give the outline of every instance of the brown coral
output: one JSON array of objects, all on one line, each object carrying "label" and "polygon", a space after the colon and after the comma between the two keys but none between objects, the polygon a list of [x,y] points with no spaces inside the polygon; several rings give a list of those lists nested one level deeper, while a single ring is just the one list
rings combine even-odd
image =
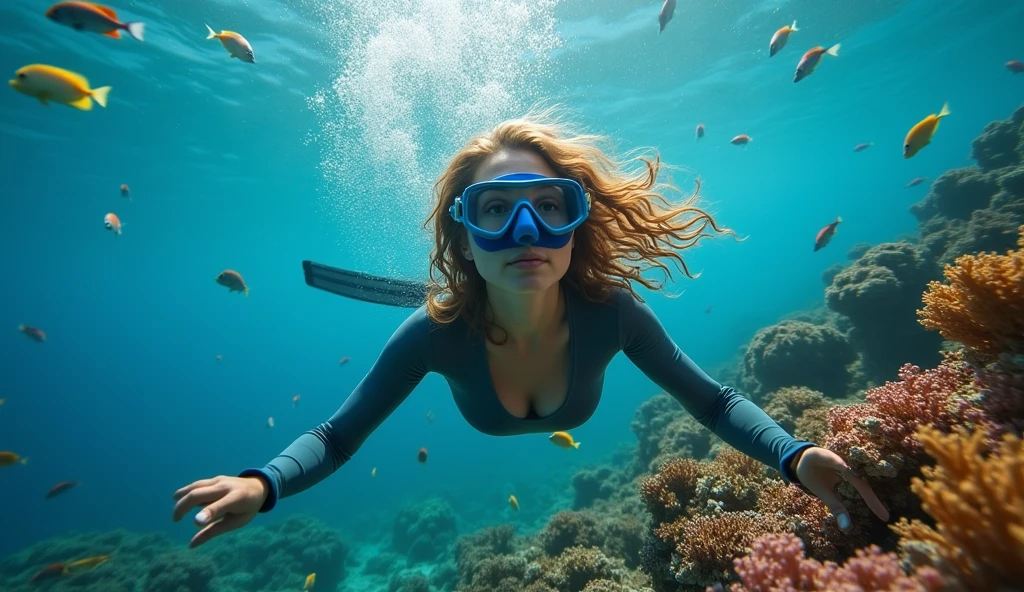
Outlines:
[{"label": "brown coral", "polygon": [[1024,354],[1024,225],[1019,230],[1018,250],[1002,255],[983,253],[979,255],[965,255],[958,258],[955,265],[945,267],[944,274],[949,284],[932,281],[922,299],[926,306],[918,312],[920,323],[927,328],[937,330],[945,339],[960,342],[975,353],[990,358],[996,358],[1000,353]]},{"label": "brown coral", "polygon": [[986,434],[979,429],[970,435],[962,428],[949,435],[932,428],[922,427],[917,436],[929,454],[937,460],[937,466],[922,469],[924,479],[914,477],[912,489],[922,500],[924,509],[935,519],[937,530],[916,521],[902,521],[892,528],[905,539],[900,543],[907,552],[923,547],[936,559],[935,564],[950,576],[961,580],[968,590],[990,590],[1014,588],[1024,581],[1024,441],[1012,435],[1005,435],[996,453],[986,456]]}]

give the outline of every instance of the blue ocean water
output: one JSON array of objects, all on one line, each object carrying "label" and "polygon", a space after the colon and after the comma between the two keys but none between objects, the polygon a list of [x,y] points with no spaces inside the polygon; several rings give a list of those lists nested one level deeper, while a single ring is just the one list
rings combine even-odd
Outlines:
[{"label": "blue ocean water", "polygon": [[[658,1],[461,0],[120,2],[114,5],[122,20],[146,21],[146,42],[76,32],[44,18],[49,2],[11,0],[0,4],[0,69],[10,75],[31,62],[58,65],[112,88],[108,107],[84,112],[0,90],[0,190],[9,225],[0,236],[0,399],[0,448],[29,458],[28,465],[0,469],[0,556],[70,530],[164,531],[184,546],[195,527],[171,523],[172,491],[196,479],[261,465],[339,407],[408,312],[331,296],[303,284],[301,259],[406,278],[425,278],[430,237],[422,225],[431,204],[430,187],[448,157],[471,136],[540,102],[563,104],[588,131],[610,135],[620,150],[653,146],[669,164],[686,168],[674,178],[687,191],[699,175],[705,200],[720,222],[748,239],[709,241],[685,256],[700,278],[670,284],[679,297],[645,294],[681,347],[704,368],[723,364],[764,324],[822,301],[821,273],[856,243],[894,240],[917,226],[907,207],[927,193],[927,184],[906,190],[907,181],[969,164],[970,143],[989,121],[1006,117],[1022,101],[1024,81],[1002,65],[1024,55],[1020,32],[1024,2],[835,0],[681,3],[664,33],[657,33]],[[336,475],[258,519],[264,523],[307,512],[351,534],[387,532],[394,509],[437,495],[457,501],[461,529],[511,520],[505,499],[515,492],[523,510],[514,519],[529,529],[545,521],[538,507],[566,493],[572,471],[634,441],[628,425],[636,406],[659,390],[620,355],[609,368],[602,407],[574,436],[584,444],[572,453],[552,447],[544,434],[494,439],[475,432],[462,421],[441,378],[430,375]],[[900,156],[906,130],[948,101],[950,110],[931,145],[909,161]],[[255,49],[256,65],[232,60],[216,40],[207,40],[204,24],[245,34]],[[797,85],[791,77],[803,50],[839,43],[842,50]],[[240,271],[252,290],[247,299],[214,284],[214,276],[228,268]],[[799,28],[781,55],[767,57],[772,32],[795,19]],[[814,234],[839,214],[845,222],[827,249],[812,253]],[[64,479],[82,483],[66,496],[45,501],[46,490]],[[48,340],[35,344],[15,329],[21,323],[45,329]],[[101,223],[109,211],[124,221],[123,235],[113,236]],[[743,149],[727,141],[742,132],[754,139]],[[415,463],[421,445],[431,450],[427,465]],[[696,124],[707,126],[706,138],[694,140]],[[121,183],[131,186],[131,201],[119,196]],[[875,143],[857,154],[854,144]]]}]

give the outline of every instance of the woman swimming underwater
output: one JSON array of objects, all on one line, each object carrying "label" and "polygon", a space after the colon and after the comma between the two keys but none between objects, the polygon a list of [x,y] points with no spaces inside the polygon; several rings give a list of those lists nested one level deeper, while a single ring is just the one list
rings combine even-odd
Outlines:
[{"label": "woman swimming underwater", "polygon": [[434,224],[435,245],[431,255],[431,284],[426,304],[412,313],[390,338],[373,367],[330,419],[300,436],[267,466],[196,481],[175,492],[174,522],[197,506],[204,507],[193,520],[201,530],[190,540],[192,548],[248,523],[260,512],[270,511],[278,501],[321,482],[347,462],[371,433],[405,400],[429,371],[446,378],[458,408],[469,424],[487,435],[511,435],[568,430],[586,423],[599,403],[606,366],[619,351],[712,432],[739,451],[780,470],[785,480],[799,485],[825,502],[843,530],[850,529],[850,516],[834,489],[844,479],[853,485],[878,517],[888,521],[888,513],[866,482],[854,474],[838,455],[812,443],[795,439],[751,401],[709,377],[678,348],[655,315],[633,290],[633,283],[660,290],[635,264],[671,272],[662,260],[673,260],[692,278],[679,252],[696,244],[708,228],[726,234],[708,213],[693,205],[697,192],[681,206],[673,206],[658,191],[672,187],[656,183],[662,162],[655,156],[639,174],[630,174],[597,147],[598,137],[576,134],[543,115],[504,122],[472,140],[455,155],[435,185],[436,204],[428,221]]}]

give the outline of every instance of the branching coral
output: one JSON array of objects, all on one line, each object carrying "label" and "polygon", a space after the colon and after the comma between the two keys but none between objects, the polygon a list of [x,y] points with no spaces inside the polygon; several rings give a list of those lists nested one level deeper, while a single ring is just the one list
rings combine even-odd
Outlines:
[{"label": "branching coral", "polygon": [[917,312],[921,324],[927,328],[937,330],[945,339],[962,343],[973,352],[993,359],[1002,353],[1024,354],[1024,225],[1019,230],[1018,250],[1002,255],[987,253],[959,256],[954,266],[946,266],[944,274],[949,284],[932,281],[923,297],[925,307]]},{"label": "branching coral", "polygon": [[995,453],[986,455],[987,437],[980,429],[969,435],[963,428],[947,435],[934,428],[922,427],[917,436],[928,454],[936,458],[937,466],[922,468],[923,478],[913,478],[912,490],[922,499],[923,507],[936,522],[937,530],[918,521],[908,522],[904,520],[892,528],[904,538],[901,544],[905,552],[921,561],[927,556],[947,575],[961,581],[967,590],[987,590],[1010,589],[1024,581],[1024,441],[1013,435],[1005,435]]}]

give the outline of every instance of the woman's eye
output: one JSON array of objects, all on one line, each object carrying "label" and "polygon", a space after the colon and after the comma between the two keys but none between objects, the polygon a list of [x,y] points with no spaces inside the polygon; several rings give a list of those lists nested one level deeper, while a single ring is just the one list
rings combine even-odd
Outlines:
[{"label": "woman's eye", "polygon": [[496,215],[502,213],[504,210],[504,205],[500,204],[495,204],[488,207],[485,211],[486,213]]}]

